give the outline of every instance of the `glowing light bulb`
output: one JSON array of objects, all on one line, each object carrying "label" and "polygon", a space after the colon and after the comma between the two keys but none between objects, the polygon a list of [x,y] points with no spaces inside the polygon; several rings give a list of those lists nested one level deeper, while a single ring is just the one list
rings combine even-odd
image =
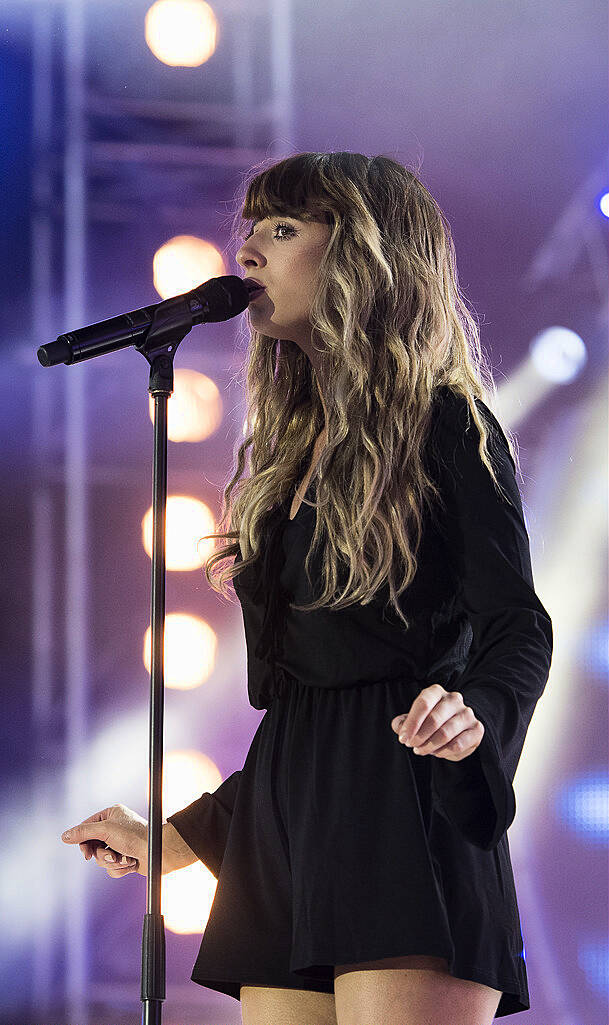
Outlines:
[{"label": "glowing light bulb", "polygon": [[[189,369],[174,369],[174,390],[168,401],[167,421],[169,441],[178,442],[199,442],[211,436],[218,428],[221,422],[223,413],[223,404],[220,392],[215,383],[203,373]],[[154,422],[154,397],[149,395],[149,413],[151,421]]]},{"label": "glowing light bulb", "polygon": [[187,749],[167,753],[163,759],[162,807],[165,817],[187,806],[197,799],[205,792],[213,792],[222,782],[222,775],[213,760],[201,752]]},{"label": "glowing light bulb", "polygon": [[[174,571],[186,571],[201,568],[214,546],[214,538],[203,538],[215,531],[215,520],[209,508],[200,500],[187,496],[174,495],[167,497],[165,534],[166,548],[166,569]],[[152,558],[153,532],[153,511],[151,505],[142,519],[142,542],[147,554]]]},{"label": "glowing light bulb", "polygon": [[[177,613],[171,613],[165,616],[164,643],[164,679],[166,687],[177,689],[191,689],[200,685],[210,676],[215,664],[217,648],[217,636],[211,627],[201,619],[193,615]],[[143,660],[149,674],[151,669],[151,628],[147,627],[143,643]]]},{"label": "glowing light bulb", "polygon": [[191,865],[162,876],[161,883],[161,912],[164,917],[164,924],[171,931],[178,934],[201,934],[207,924],[217,885],[217,880],[208,868],[202,862],[198,861]]},{"label": "glowing light bulb", "polygon": [[217,48],[218,22],[212,7],[203,0],[157,0],[148,10],[145,17],[145,40],[151,51],[161,62],[173,67],[196,67],[209,60]]},{"label": "glowing light bulb", "polygon": [[153,258],[153,285],[162,299],[170,298],[187,292],[213,277],[221,276],[226,273],[224,260],[222,255],[214,244],[198,237],[187,235],[179,235],[170,239],[157,250]]}]

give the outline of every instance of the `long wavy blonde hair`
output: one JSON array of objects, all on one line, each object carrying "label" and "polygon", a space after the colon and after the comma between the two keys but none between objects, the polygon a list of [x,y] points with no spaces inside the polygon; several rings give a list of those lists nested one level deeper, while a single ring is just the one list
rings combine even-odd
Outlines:
[{"label": "long wavy blonde hair", "polygon": [[[243,223],[279,215],[327,221],[332,232],[319,268],[317,291],[311,309],[312,344],[324,352],[324,367],[329,368],[322,392],[328,408],[327,441],[319,459],[315,529],[304,566],[309,580],[313,553],[322,549],[320,591],[312,604],[291,606],[301,611],[369,602],[386,582],[391,602],[404,626],[409,626],[397,599],[414,578],[426,507],[443,501],[438,489],[425,471],[423,451],[429,435],[432,405],[438,388],[447,387],[465,397],[481,436],[478,453],[501,493],[487,449],[487,429],[473,399],[480,398],[492,409],[497,390],[480,345],[478,326],[460,293],[450,226],[434,198],[412,171],[384,154],[371,157],[349,152],[311,153],[305,151],[263,168],[241,188],[233,224],[233,241],[241,245]],[[228,542],[208,556],[204,570],[210,586],[229,599],[225,583],[260,556],[266,514],[293,495],[326,421],[317,379],[308,356],[294,341],[269,337],[250,327],[250,342],[242,370],[245,386],[247,430],[236,454],[232,475],[224,489],[218,533],[207,535]],[[505,431],[516,464],[515,440]],[[221,562],[232,556],[241,557],[220,568]]]}]

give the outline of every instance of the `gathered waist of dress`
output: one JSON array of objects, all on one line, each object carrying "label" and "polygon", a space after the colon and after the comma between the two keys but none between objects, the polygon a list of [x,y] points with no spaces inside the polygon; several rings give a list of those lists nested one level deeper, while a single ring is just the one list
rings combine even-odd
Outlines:
[{"label": "gathered waist of dress", "polygon": [[443,682],[439,680],[431,680],[424,676],[417,675],[406,669],[397,674],[386,674],[374,679],[356,679],[347,682],[333,683],[330,679],[327,684],[312,684],[295,676],[282,667],[276,666],[273,693],[270,697],[270,701],[287,696],[292,688],[305,688],[319,692],[328,691],[347,690],[390,683],[411,683],[414,689],[418,691],[427,686],[432,682]]}]

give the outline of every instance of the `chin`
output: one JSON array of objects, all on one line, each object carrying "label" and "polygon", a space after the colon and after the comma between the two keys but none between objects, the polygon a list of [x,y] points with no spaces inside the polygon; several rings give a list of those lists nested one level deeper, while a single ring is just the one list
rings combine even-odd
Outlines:
[{"label": "chin", "polygon": [[290,331],[289,327],[281,327],[263,316],[259,315],[251,318],[251,324],[252,328],[260,333],[279,340],[289,338]]}]

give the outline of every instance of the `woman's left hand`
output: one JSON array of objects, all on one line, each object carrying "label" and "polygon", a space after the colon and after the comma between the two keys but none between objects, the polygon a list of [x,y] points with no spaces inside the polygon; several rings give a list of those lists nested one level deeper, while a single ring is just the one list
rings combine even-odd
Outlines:
[{"label": "woman's left hand", "polygon": [[485,730],[484,726],[476,717],[472,709],[464,703],[462,694],[458,691],[447,692],[440,684],[433,684],[420,692],[408,712],[397,716],[391,722],[392,729],[399,735],[399,740],[412,748],[416,754],[430,754],[453,761],[459,761],[471,755],[481,743]]}]

